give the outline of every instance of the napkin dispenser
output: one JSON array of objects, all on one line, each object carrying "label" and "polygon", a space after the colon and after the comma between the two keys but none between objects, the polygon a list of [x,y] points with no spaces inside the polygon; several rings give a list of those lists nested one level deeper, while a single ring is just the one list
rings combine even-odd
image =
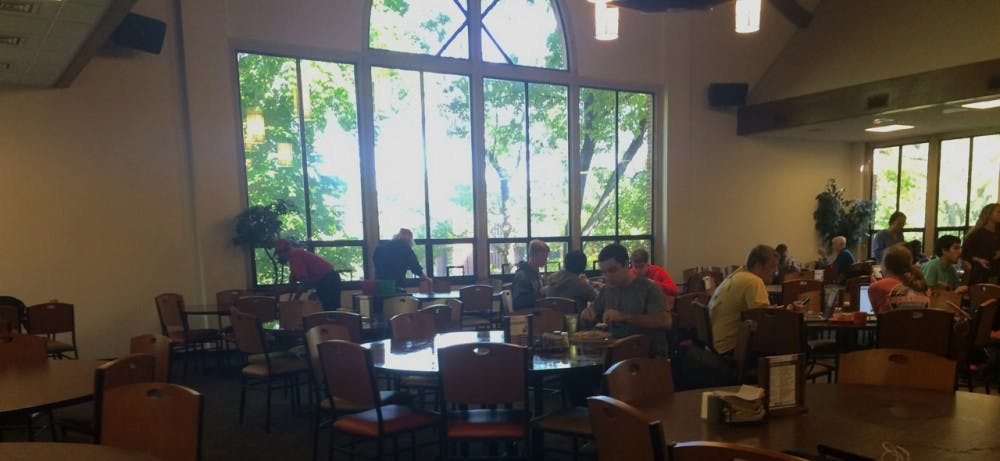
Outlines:
[{"label": "napkin dispenser", "polygon": [[701,418],[713,424],[754,422],[763,420],[766,415],[765,394],[762,388],[754,386],[742,386],[737,392],[719,391],[702,392]]}]

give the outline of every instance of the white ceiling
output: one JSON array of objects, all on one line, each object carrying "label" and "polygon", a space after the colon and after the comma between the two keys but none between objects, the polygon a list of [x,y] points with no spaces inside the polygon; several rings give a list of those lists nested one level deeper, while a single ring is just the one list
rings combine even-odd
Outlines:
[{"label": "white ceiling", "polygon": [[0,0],[0,85],[11,85],[41,87],[53,86],[74,60],[108,10],[111,0]]}]

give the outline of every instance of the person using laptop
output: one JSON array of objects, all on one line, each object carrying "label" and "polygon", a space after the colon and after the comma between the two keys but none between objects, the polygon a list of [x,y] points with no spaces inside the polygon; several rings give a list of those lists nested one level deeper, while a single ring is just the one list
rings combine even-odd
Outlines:
[{"label": "person using laptop", "polygon": [[904,244],[897,244],[886,249],[883,260],[884,272],[884,278],[871,284],[868,290],[868,295],[875,313],[883,313],[891,310],[904,308],[926,308],[930,302],[928,295],[928,286],[920,269],[913,264],[912,255]]},{"label": "person using laptop", "polygon": [[935,243],[935,253],[936,257],[923,264],[922,269],[927,284],[933,289],[941,289],[963,293],[968,291],[968,286],[962,285],[955,266],[961,256],[962,250],[961,240],[957,237],[952,235],[943,235]]}]

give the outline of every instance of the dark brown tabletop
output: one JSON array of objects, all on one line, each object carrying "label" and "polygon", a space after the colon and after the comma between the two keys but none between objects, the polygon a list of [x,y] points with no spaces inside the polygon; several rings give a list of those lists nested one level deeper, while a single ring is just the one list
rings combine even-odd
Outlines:
[{"label": "dark brown tabletop", "polygon": [[805,396],[807,411],[801,415],[774,417],[764,422],[739,425],[712,425],[700,419],[701,395],[704,389],[680,392],[647,411],[662,420],[666,441],[706,440],[739,443],[786,451],[815,454],[817,444],[823,444],[879,460],[884,452],[883,443],[900,446],[909,452],[912,460],[964,460],[997,459],[1000,455],[1000,437],[996,436],[1000,423],[1000,397],[976,393],[927,391],[840,384],[807,384]]},{"label": "dark brown tabletop", "polygon": [[104,362],[96,360],[80,359],[82,360],[48,360],[44,363],[32,365],[20,364],[0,364],[0,414],[8,412],[27,410],[39,410],[84,402],[90,399],[93,393],[95,369]]},{"label": "dark brown tabletop", "polygon": [[24,443],[0,443],[0,459],[7,461],[63,461],[74,459],[100,461],[155,461],[159,459],[146,454],[119,448],[100,445],[72,443],[43,443],[28,442]]}]

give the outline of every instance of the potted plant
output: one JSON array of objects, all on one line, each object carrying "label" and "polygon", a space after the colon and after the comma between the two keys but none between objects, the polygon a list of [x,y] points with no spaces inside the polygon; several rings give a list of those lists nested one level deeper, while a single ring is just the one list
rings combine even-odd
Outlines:
[{"label": "potted plant", "polygon": [[815,222],[815,228],[824,245],[834,237],[839,235],[845,237],[848,246],[857,245],[866,231],[871,226],[875,211],[875,203],[869,200],[844,199],[843,190],[837,187],[836,180],[831,178],[822,192],[816,196],[817,206],[813,214]]},{"label": "potted plant", "polygon": [[281,216],[297,212],[296,207],[286,200],[279,200],[266,205],[256,205],[248,207],[234,218],[232,243],[241,247],[250,254],[252,259],[258,249],[262,251],[271,262],[272,270],[270,281],[276,284],[280,283],[283,277],[279,272],[279,265],[273,250],[274,241],[279,238],[282,227]]}]

